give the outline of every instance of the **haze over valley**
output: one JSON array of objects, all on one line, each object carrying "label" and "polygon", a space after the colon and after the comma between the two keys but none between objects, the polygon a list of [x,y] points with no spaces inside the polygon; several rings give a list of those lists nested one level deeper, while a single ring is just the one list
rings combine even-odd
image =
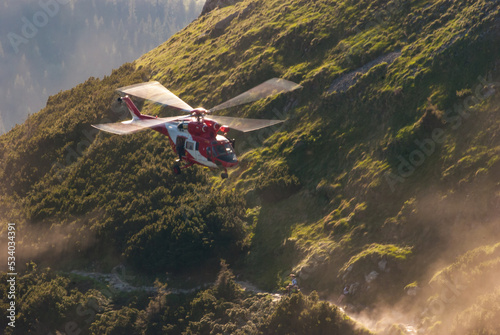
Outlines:
[{"label": "haze over valley", "polygon": [[200,0],[105,0],[101,1],[71,0],[43,0],[37,1],[22,0],[18,1],[4,1],[0,6],[0,133],[7,131],[16,124],[24,122],[29,114],[33,114],[45,106],[48,97],[64,89],[68,89],[90,77],[100,77],[111,74],[111,70],[126,62],[132,61],[163,42],[176,32],[188,24],[201,13],[204,2]]}]

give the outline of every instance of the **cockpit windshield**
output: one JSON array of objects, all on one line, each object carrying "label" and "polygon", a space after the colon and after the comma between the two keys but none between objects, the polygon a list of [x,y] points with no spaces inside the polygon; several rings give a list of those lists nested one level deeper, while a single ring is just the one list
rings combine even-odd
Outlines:
[{"label": "cockpit windshield", "polygon": [[215,146],[215,151],[217,156],[221,155],[232,154],[233,152],[233,150],[230,144],[228,143],[224,143],[226,144],[219,144]]},{"label": "cockpit windshield", "polygon": [[219,159],[227,162],[231,162],[236,161],[236,156],[232,147],[230,143],[219,143],[214,145],[214,155]]}]

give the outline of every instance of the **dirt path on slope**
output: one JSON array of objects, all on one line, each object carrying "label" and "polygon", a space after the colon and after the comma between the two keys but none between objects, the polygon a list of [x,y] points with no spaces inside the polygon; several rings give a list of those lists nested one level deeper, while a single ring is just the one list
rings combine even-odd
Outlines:
[{"label": "dirt path on slope", "polygon": [[[154,294],[158,292],[158,287],[154,286],[134,286],[125,280],[128,276],[122,271],[121,276],[119,272],[122,266],[120,265],[112,269],[111,273],[89,272],[77,270],[74,270],[69,273],[93,279],[100,282],[105,283],[110,286],[111,290],[122,292],[127,292],[140,291]],[[283,296],[283,294],[269,292],[259,289],[254,285],[247,281],[234,281],[246,291],[256,294],[266,294],[271,296],[273,302],[279,302]],[[372,320],[368,320],[364,317],[358,314],[345,311],[343,308],[328,300],[324,300],[330,304],[337,306],[341,312],[347,315],[354,320],[368,328],[373,328],[377,323]],[[166,292],[170,294],[190,294],[209,287],[215,283],[210,282],[187,289],[173,288],[167,287]],[[401,324],[402,328],[399,328],[406,333],[404,334],[411,335],[419,333],[416,328],[410,325]],[[133,280],[133,275],[128,277]]]},{"label": "dirt path on slope", "polygon": [[[158,287],[154,286],[134,286],[125,280],[126,276],[123,271],[121,275],[119,273],[121,267],[120,265],[112,269],[111,273],[89,272],[77,270],[70,271],[72,272],[70,273],[89,278],[108,284],[113,291],[126,292],[141,291],[149,293],[155,293],[158,291]],[[261,290],[251,283],[246,281],[234,281],[246,291],[254,293],[269,294],[273,297],[273,301],[276,301],[280,300],[282,295],[277,293],[272,293]],[[213,285],[215,283],[206,283],[203,285],[199,285],[188,289],[174,288],[167,287],[166,292],[173,294],[190,294]]]},{"label": "dirt path on slope", "polygon": [[397,58],[402,55],[400,51],[396,51],[381,56],[357,69],[341,76],[333,81],[328,90],[329,93],[336,91],[337,92],[344,92],[348,90],[351,86],[355,85],[361,76],[369,71],[373,67],[381,63],[386,62],[390,65]]}]

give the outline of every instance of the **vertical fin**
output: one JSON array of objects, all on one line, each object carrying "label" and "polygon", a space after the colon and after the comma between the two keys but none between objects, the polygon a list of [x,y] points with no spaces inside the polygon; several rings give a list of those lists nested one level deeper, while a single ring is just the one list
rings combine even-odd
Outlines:
[{"label": "vertical fin", "polygon": [[128,95],[119,98],[119,100],[125,102],[127,106],[130,113],[131,113],[133,120],[138,119],[141,117],[141,113],[132,101]]}]

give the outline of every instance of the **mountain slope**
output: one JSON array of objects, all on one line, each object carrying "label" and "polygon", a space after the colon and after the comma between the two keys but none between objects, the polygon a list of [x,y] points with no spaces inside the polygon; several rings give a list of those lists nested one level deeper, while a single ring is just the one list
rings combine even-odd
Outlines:
[{"label": "mountain slope", "polygon": [[[153,274],[212,263],[221,256],[233,262],[236,270],[262,287],[272,289],[284,284],[290,271],[298,273],[304,290],[318,290],[321,296],[336,299],[346,283],[352,286],[347,301],[350,310],[381,321],[380,327],[410,320],[425,333],[467,332],[487,330],[494,318],[477,313],[457,325],[455,318],[471,309],[486,309],[494,298],[497,285],[492,279],[498,272],[496,252],[499,237],[497,225],[500,212],[498,90],[499,5],[497,1],[270,1],[246,0],[206,13],[162,45],[101,81],[93,80],[51,98],[45,108],[28,125],[19,126],[1,138],[2,213],[25,225],[49,226],[68,240],[78,232],[77,241],[88,241],[76,253],[69,242],[59,247],[83,259],[95,259],[103,250]],[[141,81],[158,80],[191,105],[213,106],[276,75],[302,84],[303,89],[226,112],[236,116],[288,119],[284,126],[236,137],[241,163],[226,182],[198,167],[177,179],[167,171],[174,158],[157,134],[147,133],[124,137],[93,133],[88,140],[89,125],[103,118],[116,119],[120,113],[113,101],[113,88]],[[163,116],[173,112],[146,104],[143,110]],[[194,262],[172,262],[181,255]],[[110,266],[117,258],[109,257],[101,266]],[[449,296],[462,302],[451,308]],[[97,248],[98,252],[86,251],[86,244]],[[402,312],[397,318],[388,306]],[[464,300],[463,292],[474,293]],[[81,104],[91,96],[90,105]],[[480,279],[485,285],[472,285]]]}]

